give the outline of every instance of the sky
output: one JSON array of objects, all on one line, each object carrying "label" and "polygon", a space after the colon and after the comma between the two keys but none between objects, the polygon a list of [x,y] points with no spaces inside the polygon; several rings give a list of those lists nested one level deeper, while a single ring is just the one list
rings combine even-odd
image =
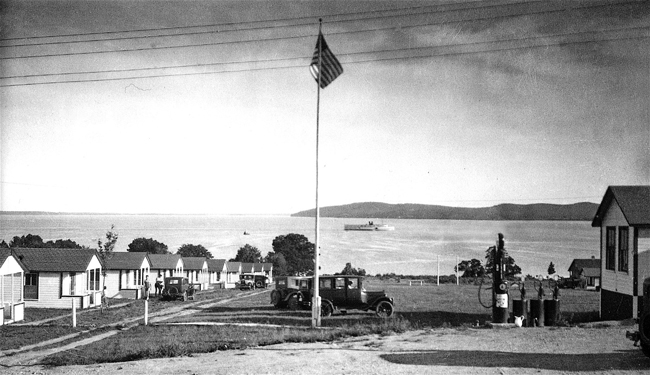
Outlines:
[{"label": "sky", "polygon": [[[551,203],[600,202],[608,185],[650,185],[650,3],[634,1],[287,1],[56,1],[0,1],[0,210],[119,213],[287,214],[315,207],[317,115],[318,119],[318,194],[320,207],[362,202],[411,203],[482,208],[502,203]],[[319,93],[309,68],[321,19],[325,39],[345,72]]]}]

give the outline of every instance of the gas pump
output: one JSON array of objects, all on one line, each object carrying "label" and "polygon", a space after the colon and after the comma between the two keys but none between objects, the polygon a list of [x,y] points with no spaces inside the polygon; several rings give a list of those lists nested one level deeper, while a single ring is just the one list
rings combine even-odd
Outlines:
[{"label": "gas pump", "polygon": [[504,238],[503,234],[499,233],[498,236],[497,246],[493,250],[493,323],[507,323],[509,314],[508,311],[508,285],[504,275],[503,252],[504,254]]}]

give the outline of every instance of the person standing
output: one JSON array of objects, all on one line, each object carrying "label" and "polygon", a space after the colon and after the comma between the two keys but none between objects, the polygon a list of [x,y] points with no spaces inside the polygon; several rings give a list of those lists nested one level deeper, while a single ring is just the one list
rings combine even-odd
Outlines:
[{"label": "person standing", "polygon": [[162,292],[164,279],[161,273],[159,272],[157,277],[155,281],[155,289],[156,287],[155,294],[157,296],[162,295]]},{"label": "person standing", "polygon": [[146,300],[147,300],[149,299],[150,283],[148,274],[145,278],[144,285],[144,294],[143,298]]}]

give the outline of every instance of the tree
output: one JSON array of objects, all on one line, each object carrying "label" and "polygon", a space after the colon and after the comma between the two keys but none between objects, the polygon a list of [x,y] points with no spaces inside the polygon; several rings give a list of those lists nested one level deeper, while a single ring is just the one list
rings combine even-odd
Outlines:
[{"label": "tree", "polygon": [[[104,243],[101,239],[98,239],[98,247],[97,252],[102,264],[102,274],[103,280],[102,285],[105,285],[107,272],[106,267],[106,261],[112,257],[113,251],[116,243],[118,239],[118,234],[114,230],[114,225],[111,225],[110,230],[106,232],[105,238],[107,239]],[[102,297],[105,297],[105,288],[102,288]]]},{"label": "tree", "polygon": [[[277,236],[272,243],[273,251],[266,256],[272,258],[281,254],[286,262],[286,271],[280,275],[292,275],[313,273],[314,265],[313,261],[314,257],[314,251],[315,245],[309,241],[304,235],[291,233],[291,234]],[[273,271],[276,271],[275,266]]]},{"label": "tree", "polygon": [[[504,247],[503,252],[504,277],[507,279],[513,279],[516,275],[521,274],[521,268],[515,264],[515,260],[511,256],[510,257]],[[494,266],[493,255],[495,247],[493,246],[486,249],[486,260],[485,271],[486,275],[492,275]]]},{"label": "tree", "polygon": [[287,268],[287,263],[284,255],[280,253],[276,254],[273,252],[269,252],[265,258],[264,257],[264,262],[271,263],[273,264],[274,275],[288,275]]},{"label": "tree", "polygon": [[151,254],[171,254],[168,250],[168,246],[163,243],[157,241],[150,238],[149,239],[143,238],[135,238],[128,246],[127,251],[132,252],[145,252]]},{"label": "tree", "polygon": [[27,234],[29,235],[18,237],[20,236],[14,236],[12,241],[9,244],[10,247],[15,248],[41,248],[45,246],[41,237],[37,235]]},{"label": "tree", "polygon": [[231,261],[250,263],[258,263],[262,261],[262,256],[260,251],[256,247],[246,244],[238,250],[236,257]]},{"label": "tree", "polygon": [[351,263],[348,262],[344,268],[340,273],[336,273],[336,275],[352,275],[363,276],[367,275],[365,270],[361,268],[357,269],[352,267]]},{"label": "tree", "polygon": [[469,260],[463,260],[455,267],[455,271],[463,272],[462,277],[482,277],[486,275],[486,271],[482,264],[480,260],[476,259]]},{"label": "tree", "polygon": [[548,267],[548,275],[552,275],[556,273],[555,267],[553,262],[550,262],[549,266]]},{"label": "tree", "polygon": [[40,236],[36,235],[28,234],[28,235],[19,237],[15,236],[8,246],[15,248],[64,248],[81,249],[86,248],[69,239],[65,240],[59,239],[55,241],[49,240],[51,241],[44,242]]},{"label": "tree", "polygon": [[205,247],[201,245],[184,244],[178,249],[177,254],[183,257],[204,257],[209,259],[213,259],[213,255]]}]

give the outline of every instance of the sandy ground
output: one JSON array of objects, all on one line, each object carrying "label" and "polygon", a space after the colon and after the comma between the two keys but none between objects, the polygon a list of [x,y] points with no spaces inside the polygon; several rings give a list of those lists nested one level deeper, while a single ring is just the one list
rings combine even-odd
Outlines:
[{"label": "sandy ground", "polygon": [[646,358],[625,336],[625,331],[636,327],[613,326],[604,328],[569,328],[447,329],[423,330],[385,336],[365,336],[328,343],[298,344],[282,344],[250,349],[228,351],[177,358],[82,366],[71,366],[47,369],[40,366],[16,366],[0,369],[0,373],[13,374],[239,374],[486,374],[563,374],[571,373],[596,374],[650,374],[650,358]]}]

